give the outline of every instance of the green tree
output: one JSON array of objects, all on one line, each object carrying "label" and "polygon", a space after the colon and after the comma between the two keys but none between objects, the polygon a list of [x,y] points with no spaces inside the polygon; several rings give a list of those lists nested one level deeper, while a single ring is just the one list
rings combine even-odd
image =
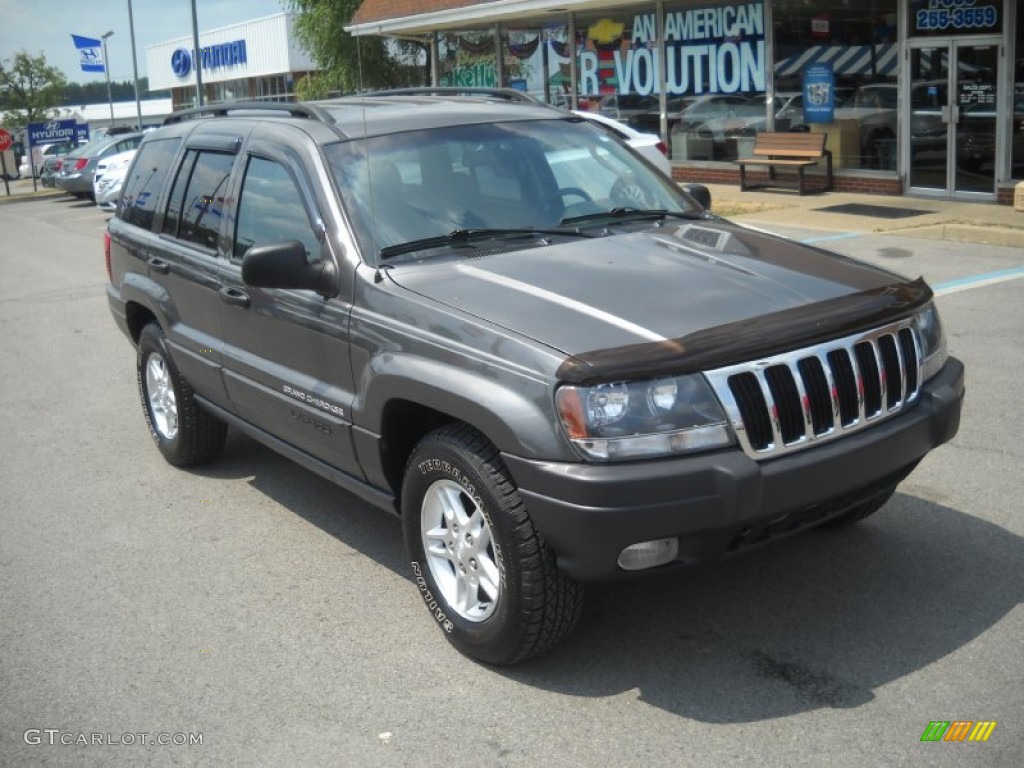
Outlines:
[{"label": "green tree", "polygon": [[291,8],[297,12],[295,28],[297,38],[321,69],[301,79],[296,85],[300,99],[321,98],[331,93],[395,87],[422,82],[423,69],[414,63],[424,50],[424,46],[412,41],[389,41],[377,36],[355,37],[344,31],[363,0],[289,0]]},{"label": "green tree", "polygon": [[0,108],[4,108],[3,123],[9,127],[20,128],[28,123],[46,121],[54,116],[67,83],[65,76],[59,69],[48,65],[42,53],[34,57],[24,51],[18,51],[12,60],[0,60]]}]

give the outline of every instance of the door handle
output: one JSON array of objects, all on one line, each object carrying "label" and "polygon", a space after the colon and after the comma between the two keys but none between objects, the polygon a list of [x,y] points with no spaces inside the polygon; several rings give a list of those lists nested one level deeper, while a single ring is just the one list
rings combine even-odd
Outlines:
[{"label": "door handle", "polygon": [[170,265],[166,262],[158,258],[154,257],[148,260],[148,266],[154,271],[161,274],[167,274],[170,270]]},{"label": "door handle", "polygon": [[245,292],[233,287],[227,287],[220,289],[219,294],[220,298],[227,303],[245,308],[249,306],[251,302],[250,296]]}]

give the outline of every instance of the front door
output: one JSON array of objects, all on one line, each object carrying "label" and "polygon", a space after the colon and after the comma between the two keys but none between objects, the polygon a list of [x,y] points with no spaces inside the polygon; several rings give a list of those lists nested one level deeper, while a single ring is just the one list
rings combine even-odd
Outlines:
[{"label": "front door", "polygon": [[1001,44],[999,37],[969,40],[933,39],[910,44],[910,79],[909,107],[910,123],[904,137],[904,152],[909,161],[909,186],[913,192],[967,199],[995,199],[998,85],[997,78]]},{"label": "front door", "polygon": [[264,142],[257,127],[247,147],[234,224],[232,253],[223,271],[222,305],[224,381],[234,412],[252,424],[280,438],[285,443],[349,475],[363,479],[353,446],[351,412],[355,388],[349,356],[348,330],[350,307],[342,296],[327,300],[309,290],[260,289],[244,284],[240,263],[248,247],[295,240],[303,244],[309,260],[331,258],[327,243],[317,234],[319,217],[303,165],[276,145]]}]

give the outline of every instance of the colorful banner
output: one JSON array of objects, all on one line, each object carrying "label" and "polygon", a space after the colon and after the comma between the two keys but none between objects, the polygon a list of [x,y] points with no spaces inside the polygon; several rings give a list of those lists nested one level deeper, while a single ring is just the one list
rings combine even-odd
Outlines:
[{"label": "colorful banner", "polygon": [[81,70],[87,72],[105,72],[105,67],[102,52],[102,41],[99,39],[89,38],[72,34],[73,41],[79,52],[80,58]]},{"label": "colorful banner", "polygon": [[[744,94],[764,92],[766,64],[764,3],[751,2],[688,8],[680,10],[666,9],[664,23],[666,91],[669,95]],[[579,47],[579,90],[581,97],[612,93],[645,96],[659,93],[660,49],[658,44],[656,13],[635,14],[629,24],[604,17],[589,25]]]}]

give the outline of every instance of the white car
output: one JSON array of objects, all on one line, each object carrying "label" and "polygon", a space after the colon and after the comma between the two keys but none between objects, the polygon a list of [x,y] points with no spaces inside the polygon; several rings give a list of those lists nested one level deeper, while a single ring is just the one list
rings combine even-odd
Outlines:
[{"label": "white car", "polygon": [[608,132],[623,140],[653,164],[667,176],[671,178],[671,164],[667,156],[667,148],[658,135],[640,132],[625,124],[596,112],[576,110],[574,114],[599,126]]},{"label": "white car", "polygon": [[114,210],[128,169],[137,151],[135,148],[101,159],[98,164],[93,179],[93,191],[97,206],[105,210]]}]

